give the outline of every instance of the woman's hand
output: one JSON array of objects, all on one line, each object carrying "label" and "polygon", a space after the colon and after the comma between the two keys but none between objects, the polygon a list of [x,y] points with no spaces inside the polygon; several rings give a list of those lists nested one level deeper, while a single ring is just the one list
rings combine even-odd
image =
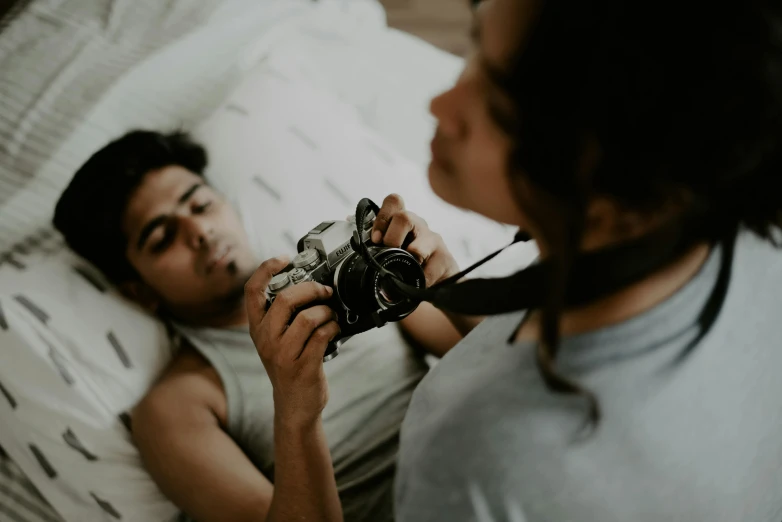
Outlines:
[{"label": "woman's hand", "polygon": [[[431,231],[424,219],[405,209],[403,199],[398,194],[391,194],[385,198],[374,222],[371,238],[373,242],[383,244],[387,246],[403,248],[416,256],[425,273],[427,288],[458,273],[459,267],[440,235]],[[401,321],[401,325],[410,338],[428,352],[441,357],[483,320],[481,316],[466,316],[438,310],[428,303],[421,303],[416,311]]]},{"label": "woman's hand", "polygon": [[333,311],[326,305],[307,306],[318,301],[323,301],[331,297],[333,291],[329,287],[313,282],[300,283],[289,288],[277,295],[272,305],[266,310],[266,289],[272,277],[287,265],[288,259],[276,258],[263,262],[245,286],[245,298],[251,336],[273,386],[275,409],[275,421],[294,430],[307,429],[317,423],[328,399],[328,389],[322,359],[329,343],[340,331]]},{"label": "woman's hand", "polygon": [[419,216],[405,209],[403,199],[398,194],[391,194],[385,198],[374,222],[371,238],[374,243],[392,247],[403,248],[416,257],[424,270],[427,287],[437,283],[459,272],[458,265],[440,235],[430,230],[426,222]]}]

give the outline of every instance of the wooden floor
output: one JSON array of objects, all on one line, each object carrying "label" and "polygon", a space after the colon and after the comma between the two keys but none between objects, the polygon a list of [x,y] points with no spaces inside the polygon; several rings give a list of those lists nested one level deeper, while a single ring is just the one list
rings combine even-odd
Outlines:
[{"label": "wooden floor", "polygon": [[390,26],[412,33],[447,51],[463,57],[469,49],[469,29],[471,21],[471,15],[468,0],[380,0],[386,9]]}]

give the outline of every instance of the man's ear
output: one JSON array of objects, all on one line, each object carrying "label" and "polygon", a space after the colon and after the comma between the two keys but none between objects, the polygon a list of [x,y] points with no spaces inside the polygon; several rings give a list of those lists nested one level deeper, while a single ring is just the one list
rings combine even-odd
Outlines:
[{"label": "man's ear", "polygon": [[133,280],[120,283],[118,287],[121,293],[130,300],[138,304],[143,308],[153,314],[156,314],[160,306],[160,300],[157,294],[145,283],[139,280]]}]

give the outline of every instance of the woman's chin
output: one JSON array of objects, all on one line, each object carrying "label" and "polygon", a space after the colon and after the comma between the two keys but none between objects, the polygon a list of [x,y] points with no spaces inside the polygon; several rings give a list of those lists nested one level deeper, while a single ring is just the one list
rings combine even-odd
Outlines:
[{"label": "woman's chin", "polygon": [[433,162],[429,164],[428,177],[430,186],[435,195],[448,204],[463,210],[472,211],[477,211],[464,203],[470,201],[470,197],[462,197],[462,192],[455,176],[449,172],[444,171],[437,163]]},{"label": "woman's chin", "polygon": [[448,176],[436,162],[431,161],[428,168],[428,178],[431,189],[439,198],[452,205],[458,206],[453,197],[454,189],[454,181],[452,177]]}]

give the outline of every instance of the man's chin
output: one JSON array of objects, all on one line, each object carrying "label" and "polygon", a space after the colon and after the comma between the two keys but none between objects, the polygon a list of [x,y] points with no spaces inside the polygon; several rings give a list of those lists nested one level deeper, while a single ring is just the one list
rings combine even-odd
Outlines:
[{"label": "man's chin", "polygon": [[[255,270],[255,266],[250,267],[249,263],[240,263],[236,261],[230,261],[218,272],[212,272],[209,276],[208,286],[211,287],[208,293],[217,297],[218,301],[222,300],[229,301],[236,299],[243,296],[245,284],[249,281]],[[224,295],[224,300],[219,297]]]},{"label": "man's chin", "polygon": [[226,276],[232,279],[237,279],[242,280],[242,283],[246,282],[251,277],[258,265],[253,257],[249,256],[242,256],[227,260],[219,272],[212,274],[218,276]]},{"label": "man's chin", "polygon": [[232,276],[238,276],[240,271],[237,262],[233,260],[232,260],[227,263],[225,268],[227,273]]}]

